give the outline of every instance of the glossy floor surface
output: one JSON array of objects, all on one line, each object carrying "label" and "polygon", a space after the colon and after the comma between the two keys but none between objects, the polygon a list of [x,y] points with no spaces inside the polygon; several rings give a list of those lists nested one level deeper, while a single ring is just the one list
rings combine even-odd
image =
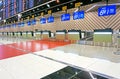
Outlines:
[{"label": "glossy floor surface", "polygon": [[[120,62],[118,63],[113,62],[105,59],[95,58],[84,56],[78,55],[71,51],[70,53],[67,53],[63,51],[57,50],[44,50],[39,52],[34,52],[38,55],[43,56],[51,59],[55,61],[61,62],[61,63],[63,62],[68,65],[71,66],[76,67],[81,69],[86,70],[90,72],[95,72],[93,73],[101,74],[103,76],[107,76],[108,78],[109,79],[120,79],[120,67],[119,69],[120,65]],[[90,53],[88,52],[83,52],[86,53]],[[95,79],[97,78],[92,78]],[[120,57],[119,58],[120,60]]]},{"label": "glossy floor surface", "polygon": [[51,41],[47,40],[49,41],[45,40],[47,41],[43,40],[45,41],[39,40],[30,41],[22,42],[24,41],[20,42],[17,42],[17,43],[5,40],[1,40],[0,43],[0,59],[3,59],[12,57],[21,55],[29,53],[31,53],[42,50],[49,49],[56,47],[66,45],[71,43],[67,42],[63,42]]},{"label": "glossy floor surface", "polygon": [[42,40],[33,40],[35,41],[27,40],[23,40],[16,43],[15,41],[3,40],[4,39],[0,40],[0,79],[40,79],[46,76],[59,70],[68,66],[75,67],[85,70],[89,71],[91,73],[96,73],[108,78],[109,79],[120,79],[120,55],[115,55],[114,52],[118,50],[115,48],[104,47],[94,46],[83,45],[75,44],[70,44],[70,42],[66,42],[60,41],[61,42],[56,41]]},{"label": "glossy floor surface", "polygon": [[120,57],[119,53],[118,55],[114,53],[118,51],[118,49],[113,47],[106,47],[94,46],[86,45],[74,44],[70,44],[68,45],[59,47],[53,48],[53,50],[57,50],[62,51],[66,53],[71,53],[81,56],[89,57],[90,58],[96,58],[109,61],[117,63],[120,63]]}]

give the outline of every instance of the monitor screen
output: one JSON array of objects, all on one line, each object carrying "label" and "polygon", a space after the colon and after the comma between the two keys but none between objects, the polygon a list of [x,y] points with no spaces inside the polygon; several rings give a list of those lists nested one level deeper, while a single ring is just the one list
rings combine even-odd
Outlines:
[{"label": "monitor screen", "polygon": [[36,20],[35,19],[31,21],[31,24],[34,25],[36,24]]},{"label": "monitor screen", "polygon": [[31,21],[28,21],[27,24],[29,27],[31,25]]},{"label": "monitor screen", "polygon": [[106,5],[108,6],[103,6],[98,8],[98,16],[106,16],[115,15],[116,13],[116,5]]},{"label": "monitor screen", "polygon": [[41,24],[45,24],[46,22],[46,18],[41,18],[40,21]]},{"label": "monitor screen", "polygon": [[16,27],[16,24],[12,24],[12,27]]},{"label": "monitor screen", "polygon": [[50,23],[54,22],[54,18],[55,17],[51,16],[47,18],[47,22]]},{"label": "monitor screen", "polygon": [[66,14],[62,14],[61,17],[61,21],[69,21],[70,19],[70,14],[68,13]]},{"label": "monitor screen", "polygon": [[25,26],[24,25],[24,22],[21,22],[21,27]]},{"label": "monitor screen", "polygon": [[78,12],[74,12],[73,15],[73,20],[82,19],[84,18],[84,11],[76,11]]},{"label": "monitor screen", "polygon": [[18,23],[18,27],[22,26],[21,25],[21,23]]}]

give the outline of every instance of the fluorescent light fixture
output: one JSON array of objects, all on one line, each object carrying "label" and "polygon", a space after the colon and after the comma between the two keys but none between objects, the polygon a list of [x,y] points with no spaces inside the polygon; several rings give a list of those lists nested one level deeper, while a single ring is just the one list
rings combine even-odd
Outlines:
[{"label": "fluorescent light fixture", "polygon": [[60,10],[58,7],[57,10]]},{"label": "fluorescent light fixture", "polygon": [[4,24],[6,21],[7,20],[4,20]]},{"label": "fluorescent light fixture", "polygon": [[79,34],[79,32],[68,32],[68,34]]},{"label": "fluorescent light fixture", "polygon": [[18,14],[18,18],[21,18],[22,14]]},{"label": "fluorescent light fixture", "polygon": [[50,34],[48,32],[44,32],[41,34]]},{"label": "fluorescent light fixture", "polygon": [[35,34],[42,34],[40,32],[36,32]]},{"label": "fluorescent light fixture", "polygon": [[56,34],[65,34],[65,32],[56,32]]},{"label": "fluorescent light fixture", "polygon": [[112,32],[94,32],[94,34],[112,34]]},{"label": "fluorescent light fixture", "polygon": [[96,7],[96,4],[94,5],[85,11],[86,12],[90,11],[91,10],[95,7]]}]

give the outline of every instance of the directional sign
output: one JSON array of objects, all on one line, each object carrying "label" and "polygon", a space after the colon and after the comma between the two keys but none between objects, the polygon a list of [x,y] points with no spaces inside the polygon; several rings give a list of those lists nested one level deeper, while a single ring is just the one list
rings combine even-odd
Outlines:
[{"label": "directional sign", "polygon": [[98,8],[98,16],[106,16],[115,15],[116,13],[116,5],[110,5],[106,6],[103,6]]},{"label": "directional sign", "polygon": [[41,18],[40,21],[41,24],[46,24],[46,18]]},{"label": "directional sign", "polygon": [[73,20],[82,19],[84,18],[84,11],[76,11],[78,12],[74,12],[73,15]]},{"label": "directional sign", "polygon": [[47,22],[50,23],[54,22],[54,18],[55,17],[51,16],[47,18]]},{"label": "directional sign", "polygon": [[69,21],[70,19],[70,14],[68,13],[66,14],[62,14],[61,17],[61,21]]}]

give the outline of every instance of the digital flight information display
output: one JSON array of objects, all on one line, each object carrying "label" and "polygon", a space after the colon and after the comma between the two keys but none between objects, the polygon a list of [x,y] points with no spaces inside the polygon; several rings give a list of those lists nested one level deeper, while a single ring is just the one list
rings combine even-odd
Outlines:
[{"label": "digital flight information display", "polygon": [[[16,14],[24,11],[36,6],[50,1],[52,0],[3,0],[3,4],[2,8],[4,8],[4,9],[3,13],[1,13],[0,14],[2,14],[3,17],[5,19],[15,15]],[[0,16],[0,18],[1,18],[1,17]]]}]

